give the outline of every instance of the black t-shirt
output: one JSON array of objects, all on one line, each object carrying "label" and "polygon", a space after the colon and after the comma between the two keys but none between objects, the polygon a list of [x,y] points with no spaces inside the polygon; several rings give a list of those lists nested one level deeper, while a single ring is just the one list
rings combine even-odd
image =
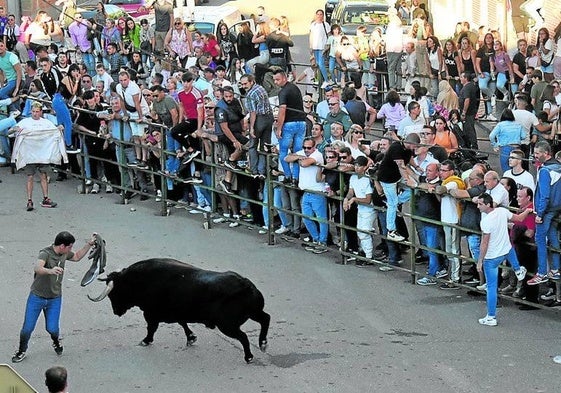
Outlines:
[{"label": "black t-shirt", "polygon": [[[481,213],[476,204],[470,201],[466,200],[462,200],[462,214],[460,218],[459,225],[466,228],[473,230],[480,230]],[[486,191],[486,186],[483,184],[476,186],[472,187],[467,190],[470,198],[480,195]]]},{"label": "black t-shirt", "polygon": [[[470,81],[470,82],[465,85],[461,90],[459,96],[459,102],[461,111],[463,111],[468,115],[472,116],[476,115],[479,107],[479,103],[480,91],[478,86],[474,83]],[[469,107],[464,111],[464,102],[468,97],[470,100]]]},{"label": "black t-shirt", "polygon": [[[416,194],[415,203],[415,213],[419,216],[429,219],[440,221],[441,215],[440,202],[435,194],[426,192],[420,190]],[[420,183],[426,183],[426,176],[422,176],[418,179]],[[441,182],[439,181],[433,184],[439,185]]]},{"label": "black t-shirt", "polygon": [[217,106],[215,109],[215,121],[218,123],[222,123],[226,122],[229,128],[232,133],[243,133],[243,128],[241,122],[244,116],[242,111],[241,105],[236,98],[232,103],[221,106]]},{"label": "black t-shirt", "polygon": [[361,126],[361,128],[365,126],[366,115],[367,111],[365,103],[363,101],[356,99],[350,100],[344,105],[353,123]]},{"label": "black t-shirt", "polygon": [[385,183],[397,183],[401,178],[401,174],[397,165],[394,160],[403,160],[404,164],[408,164],[412,156],[413,152],[405,147],[401,141],[396,141],[391,144],[384,156],[381,162],[378,172],[378,180]]},{"label": "black t-shirt", "polygon": [[271,58],[281,58],[286,60],[290,45],[293,46],[293,42],[291,41],[289,37],[283,34],[273,32],[267,35],[266,42]]},{"label": "black t-shirt", "polygon": [[305,121],[306,115],[303,109],[303,104],[302,95],[300,89],[292,83],[288,82],[282,87],[278,95],[279,99],[279,105],[286,105],[285,123],[292,122],[301,121]]},{"label": "black t-shirt", "polygon": [[[526,73],[526,58],[528,58],[521,53],[519,52],[514,55],[512,62],[513,64],[517,64],[519,68],[519,70],[524,76]],[[515,73],[514,74],[515,83],[518,84],[523,80]]]},{"label": "black t-shirt", "polygon": [[459,75],[458,66],[456,63],[456,58],[459,54],[456,52],[451,53],[453,54],[445,55],[444,58],[444,62],[447,68],[448,74],[452,77],[458,77]]},{"label": "black t-shirt", "polygon": [[482,46],[477,52],[476,57],[481,59],[480,66],[480,71],[483,72],[490,72],[490,58],[494,57],[495,53],[494,49],[490,49],[485,46]]}]

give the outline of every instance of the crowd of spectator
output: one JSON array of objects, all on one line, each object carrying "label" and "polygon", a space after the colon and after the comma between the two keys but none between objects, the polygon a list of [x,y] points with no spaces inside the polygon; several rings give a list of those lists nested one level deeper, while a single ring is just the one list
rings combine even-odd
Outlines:
[{"label": "crowd of spectator", "polygon": [[[286,18],[267,17],[262,6],[255,15],[256,31],[243,24],[237,35],[221,24],[219,37],[198,32],[170,13],[167,1],[155,1],[155,23],[108,19],[101,1],[93,20],[85,22],[77,12],[64,30],[42,10],[27,29],[10,29],[16,19],[0,8],[0,67],[4,78],[0,99],[10,109],[0,123],[3,157],[10,158],[13,139],[18,140],[28,117],[45,116],[63,129],[65,154],[69,154],[69,162],[56,166],[57,181],[64,181],[70,173],[84,175],[88,193],[122,191],[123,199],[166,198],[170,206],[188,209],[190,213],[214,212],[214,223],[227,222],[231,228],[247,221],[290,242],[305,237],[305,250],[321,255],[335,245],[360,267],[381,261],[381,271],[389,271],[402,264],[403,240],[416,241],[427,249],[419,249],[415,261],[428,264],[426,275],[417,281],[420,286],[441,283],[440,288],[454,290],[463,282],[487,291],[485,276],[495,271],[465,261],[483,262],[505,256],[486,254],[497,239],[485,215],[506,209],[519,211],[499,216],[518,221],[508,224],[510,239],[521,263],[507,257],[514,270],[503,268],[501,292],[538,303],[537,284],[560,280],[558,253],[546,247],[560,248],[556,221],[561,200],[561,164],[557,159],[561,131],[558,120],[561,101],[561,23],[550,39],[548,30],[542,27],[536,45],[538,64],[523,38],[512,61],[494,31],[478,36],[463,22],[457,36],[444,44],[431,33],[430,16],[424,7],[411,12],[414,40],[398,46],[391,31],[400,31],[404,9],[390,7],[388,27],[384,41],[377,30],[369,38],[360,26],[355,37],[342,36],[340,26],[326,24],[322,10],[318,10],[310,27],[311,70],[298,75],[289,51],[293,44]],[[475,123],[480,120],[497,121],[488,138],[499,155],[500,167],[491,169],[479,152]],[[561,307],[561,293],[553,288],[540,298]],[[410,234],[402,213],[412,206],[416,232]],[[383,92],[384,102],[372,106],[368,91]],[[493,279],[488,302],[496,302],[497,281]],[[44,207],[56,207],[44,188]],[[481,324],[493,325],[493,307]],[[504,109],[497,120],[493,114],[502,99]],[[469,252],[461,251],[461,237],[465,237]],[[34,210],[29,192],[26,210]],[[343,237],[334,224],[346,226]],[[219,206],[213,206],[213,192],[219,200]],[[300,89],[293,81],[307,81]],[[461,266],[472,266],[468,276]],[[16,43],[10,34],[20,31]]]}]

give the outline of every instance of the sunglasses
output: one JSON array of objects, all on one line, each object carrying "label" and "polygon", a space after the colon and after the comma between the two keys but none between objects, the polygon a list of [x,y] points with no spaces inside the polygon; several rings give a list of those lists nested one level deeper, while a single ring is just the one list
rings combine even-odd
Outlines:
[{"label": "sunglasses", "polygon": [[328,103],[328,106],[334,106],[338,104],[339,103]]},{"label": "sunglasses", "polygon": [[310,150],[314,148],[311,146],[303,146],[303,150]]},{"label": "sunglasses", "polygon": [[[157,97],[160,95],[156,94],[151,94],[152,97]],[[151,95],[146,95],[149,96]]]},{"label": "sunglasses", "polygon": [[326,156],[327,159],[331,159],[338,158],[336,156]]},{"label": "sunglasses", "polygon": [[340,159],[345,159],[349,157],[350,156],[344,155],[346,156],[339,156]]},{"label": "sunglasses", "polygon": [[176,22],[173,24],[177,25],[181,25],[183,23],[181,22]]},{"label": "sunglasses", "polygon": [[149,94],[143,94],[144,97],[150,97],[153,95]]},{"label": "sunglasses", "polygon": [[362,131],[354,131],[353,134],[364,134],[364,132]]},{"label": "sunglasses", "polygon": [[342,43],[342,46],[348,46],[351,44],[349,43]]},{"label": "sunglasses", "polygon": [[92,80],[84,79],[82,79],[81,82],[84,83],[92,83]]},{"label": "sunglasses", "polygon": [[310,103],[313,101],[311,100],[303,100],[304,103]]}]

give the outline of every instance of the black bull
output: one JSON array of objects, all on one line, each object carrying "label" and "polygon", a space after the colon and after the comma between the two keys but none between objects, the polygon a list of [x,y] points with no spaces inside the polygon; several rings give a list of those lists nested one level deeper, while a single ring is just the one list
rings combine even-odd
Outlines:
[{"label": "black bull", "polygon": [[111,301],[114,314],[122,316],[132,307],[137,306],[142,310],[147,324],[147,335],[140,344],[146,346],[153,342],[154,335],[160,323],[177,323],[182,326],[187,337],[187,345],[193,344],[197,339],[186,323],[201,323],[212,329],[216,327],[226,336],[239,340],[243,347],[245,360],[249,363],[253,359],[247,335],[239,328],[250,318],[260,324],[259,347],[263,352],[266,348],[270,315],[264,311],[264,297],[251,281],[234,272],[218,272],[203,270],[173,259],[156,258],[140,261],[120,271],[111,273],[103,280],[107,285],[105,291],[95,299],[88,296],[92,301],[102,301],[107,295]]}]

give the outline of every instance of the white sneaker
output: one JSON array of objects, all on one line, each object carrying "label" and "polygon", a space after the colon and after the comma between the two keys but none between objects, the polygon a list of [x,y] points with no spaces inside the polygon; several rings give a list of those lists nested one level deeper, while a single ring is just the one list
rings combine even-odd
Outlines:
[{"label": "white sneaker", "polygon": [[487,283],[484,283],[484,284],[476,286],[476,289],[480,291],[487,291]]},{"label": "white sneaker", "polygon": [[161,190],[157,190],[156,192],[156,196],[155,201],[158,202],[162,201],[162,194]]},{"label": "white sneaker", "polygon": [[92,187],[91,194],[98,194],[100,189],[100,188],[99,184],[95,183]]},{"label": "white sneaker", "polygon": [[289,231],[290,230],[286,227],[282,225],[281,226],[281,227],[276,230],[275,229],[275,234],[283,234]]},{"label": "white sneaker", "polygon": [[406,239],[396,231],[395,230],[393,231],[389,231],[387,235],[387,238],[394,241],[399,242],[400,242]]},{"label": "white sneaker", "polygon": [[239,226],[240,225],[239,222],[235,221],[234,222],[230,222],[228,226],[231,228],[234,228]]},{"label": "white sneaker", "polygon": [[202,208],[200,205],[196,205],[198,206],[195,209],[189,210],[189,213],[192,214],[201,214],[203,213]]},{"label": "white sneaker", "polygon": [[264,226],[257,232],[260,234],[267,234],[268,232],[268,226]]},{"label": "white sneaker", "polygon": [[108,193],[112,193],[113,191],[113,187],[109,184],[107,184],[105,188],[105,192]]},{"label": "white sneaker", "polygon": [[89,186],[93,184],[93,181],[90,179],[86,179],[85,184],[87,186]]},{"label": "white sneaker", "polygon": [[495,317],[491,317],[487,315],[487,316],[478,320],[479,324],[489,326],[497,326],[497,321]]},{"label": "white sneaker", "polygon": [[495,121],[497,121],[497,119],[493,114],[489,114],[486,116],[486,120],[491,121],[497,122]]},{"label": "white sneaker", "polygon": [[519,281],[525,280],[524,279],[526,275],[527,271],[527,269],[523,266],[521,266],[519,270],[515,271],[516,276],[518,280]]}]

